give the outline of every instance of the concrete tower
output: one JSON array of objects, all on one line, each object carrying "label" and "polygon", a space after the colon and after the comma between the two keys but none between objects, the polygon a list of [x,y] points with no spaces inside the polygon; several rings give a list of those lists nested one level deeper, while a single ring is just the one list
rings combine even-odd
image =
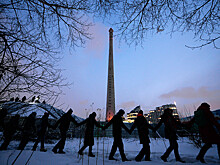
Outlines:
[{"label": "concrete tower", "polygon": [[107,96],[106,113],[106,121],[110,121],[114,115],[115,113],[115,98],[114,81],[114,73],[113,56],[113,30],[111,27],[109,30],[109,55],[108,72],[108,77],[107,92]]}]

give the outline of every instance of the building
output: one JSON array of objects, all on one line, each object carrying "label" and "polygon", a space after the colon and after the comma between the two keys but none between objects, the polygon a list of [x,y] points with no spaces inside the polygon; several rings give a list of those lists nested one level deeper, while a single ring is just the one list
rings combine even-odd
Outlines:
[{"label": "building", "polygon": [[134,121],[137,117],[137,115],[141,109],[140,106],[135,107],[132,111],[129,112],[131,113],[127,113],[126,120],[124,120],[124,122],[129,123],[133,123]]},{"label": "building", "polygon": [[106,111],[106,121],[110,121],[115,114],[115,98],[114,81],[114,73],[113,56],[113,30],[111,27],[109,30],[109,55],[108,72],[108,77],[107,90],[107,94]]},{"label": "building", "polygon": [[155,124],[159,123],[159,122],[161,118],[161,116],[164,112],[164,110],[168,108],[173,110],[173,114],[174,118],[178,121],[180,120],[179,117],[176,106],[175,104],[166,104],[168,105],[163,105],[159,107],[156,107],[156,110],[150,110],[149,114],[146,115],[147,119],[150,125],[151,124]]}]

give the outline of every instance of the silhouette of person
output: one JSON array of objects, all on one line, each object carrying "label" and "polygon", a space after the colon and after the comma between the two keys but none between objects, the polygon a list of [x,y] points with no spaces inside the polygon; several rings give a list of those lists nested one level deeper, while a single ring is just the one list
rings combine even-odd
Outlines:
[{"label": "silhouette of person", "polygon": [[[72,109],[69,109],[67,113],[66,113],[58,120],[54,126],[54,130],[59,124],[59,126],[61,137],[60,141],[56,144],[52,150],[55,153],[65,154],[65,152],[63,151],[65,144],[67,131],[69,128],[69,127],[71,120],[75,125],[79,125],[78,124],[76,121],[71,115],[73,111]],[[57,149],[59,149],[59,150],[57,153]]]},{"label": "silhouette of person", "polygon": [[25,102],[26,101],[26,97],[25,95],[22,99],[22,102]]},{"label": "silhouette of person", "polygon": [[41,123],[39,133],[38,131],[38,136],[37,140],[36,140],[34,145],[32,149],[34,151],[35,151],[39,142],[41,141],[41,146],[40,151],[46,152],[47,151],[44,147],[45,134],[48,127],[52,128],[53,127],[49,124],[48,120],[49,114],[48,112],[45,112],[41,119]]},{"label": "silhouette of person", "polygon": [[150,140],[148,136],[149,132],[148,128],[152,129],[153,130],[155,129],[148,123],[146,119],[143,115],[143,111],[141,110],[140,110],[130,130],[130,133],[132,133],[132,132],[135,128],[136,127],[137,127],[140,141],[140,144],[143,144],[143,147],[139,153],[136,157],[135,160],[137,161],[141,161],[145,154],[145,161],[150,161],[150,144],[149,146]]},{"label": "silhouette of person", "polygon": [[84,153],[82,153],[84,149],[88,146],[89,146],[89,152],[88,156],[92,157],[96,157],[95,156],[92,152],[92,147],[94,144],[94,134],[93,136],[94,128],[94,124],[96,127],[103,128],[96,120],[95,117],[96,117],[96,113],[94,112],[90,114],[89,117],[80,123],[79,122],[79,126],[83,124],[86,124],[86,127],[84,139],[84,146],[77,152],[81,155]]},{"label": "silhouette of person", "polygon": [[7,124],[3,134],[4,136],[4,141],[1,146],[0,149],[1,150],[6,150],[9,144],[12,139],[14,134],[15,134],[16,130],[19,129],[19,121],[20,115],[16,114],[15,116],[12,116],[10,120]]},{"label": "silhouette of person", "polygon": [[35,124],[36,118],[36,112],[32,112],[27,118],[24,125],[23,130],[22,138],[18,148],[18,150],[23,150],[28,142],[28,141],[30,137],[33,133],[36,133],[36,128]]},{"label": "silhouette of person", "polygon": [[186,161],[183,161],[180,157],[178,149],[178,145],[177,140],[178,139],[176,134],[177,130],[177,127],[180,122],[178,123],[175,119],[172,114],[173,110],[168,108],[164,110],[164,114],[162,116],[161,114],[161,119],[160,121],[155,128],[156,131],[164,122],[165,128],[165,138],[169,140],[170,145],[167,149],[165,153],[161,156],[161,159],[165,162],[167,162],[167,159],[171,152],[174,150],[174,152],[176,160],[177,161],[184,163]]},{"label": "silhouette of person", "polygon": [[3,108],[0,110],[0,125],[4,130],[4,119],[7,115],[7,109]]},{"label": "silhouette of person", "polygon": [[117,148],[119,148],[120,156],[121,154],[122,161],[129,161],[126,157],[124,151],[123,143],[121,134],[122,132],[122,128],[123,128],[129,133],[130,133],[129,129],[125,126],[123,122],[122,117],[125,113],[125,111],[121,109],[115,116],[114,114],[114,117],[104,126],[103,130],[107,128],[112,124],[113,126],[113,134],[114,140],[111,151],[109,156],[109,160],[117,160],[114,157],[115,151],[116,153]]},{"label": "silhouette of person", "polygon": [[35,96],[33,96],[31,102],[34,102],[35,100]]},{"label": "silhouette of person", "polygon": [[20,101],[18,96],[17,98],[16,96],[15,101],[15,102],[19,102]]},{"label": "silhouette of person", "polygon": [[[220,132],[220,125],[215,118],[213,114],[210,110],[210,105],[207,103],[202,103],[197,109],[194,113],[194,117],[187,123],[185,124],[191,125],[194,123],[196,123],[197,124],[199,129],[199,133],[201,137],[204,144],[196,158],[198,160],[203,163],[205,163],[204,157],[208,149],[212,147],[212,144],[217,144],[219,158],[220,160],[220,136],[217,132],[218,129],[219,134]],[[214,127],[216,127],[216,131]]]}]

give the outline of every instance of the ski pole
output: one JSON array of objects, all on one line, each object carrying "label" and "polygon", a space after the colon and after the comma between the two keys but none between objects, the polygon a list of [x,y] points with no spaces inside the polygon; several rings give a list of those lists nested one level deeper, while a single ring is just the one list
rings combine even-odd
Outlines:
[{"label": "ski pole", "polygon": [[21,150],[15,159],[12,163],[12,165],[14,165],[14,163],[15,163],[22,152],[24,150]]},{"label": "ski pole", "polygon": [[161,138],[162,138],[164,144],[166,149],[167,149],[167,148],[164,138],[162,137],[161,136],[158,132],[159,131],[156,131],[157,135]]}]

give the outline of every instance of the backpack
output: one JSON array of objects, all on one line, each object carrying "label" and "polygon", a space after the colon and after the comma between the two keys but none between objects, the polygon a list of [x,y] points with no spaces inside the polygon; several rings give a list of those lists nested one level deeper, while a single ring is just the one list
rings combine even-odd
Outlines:
[{"label": "backpack", "polygon": [[204,111],[202,110],[198,110],[194,112],[195,123],[200,127],[201,127],[205,126],[208,122]]}]

